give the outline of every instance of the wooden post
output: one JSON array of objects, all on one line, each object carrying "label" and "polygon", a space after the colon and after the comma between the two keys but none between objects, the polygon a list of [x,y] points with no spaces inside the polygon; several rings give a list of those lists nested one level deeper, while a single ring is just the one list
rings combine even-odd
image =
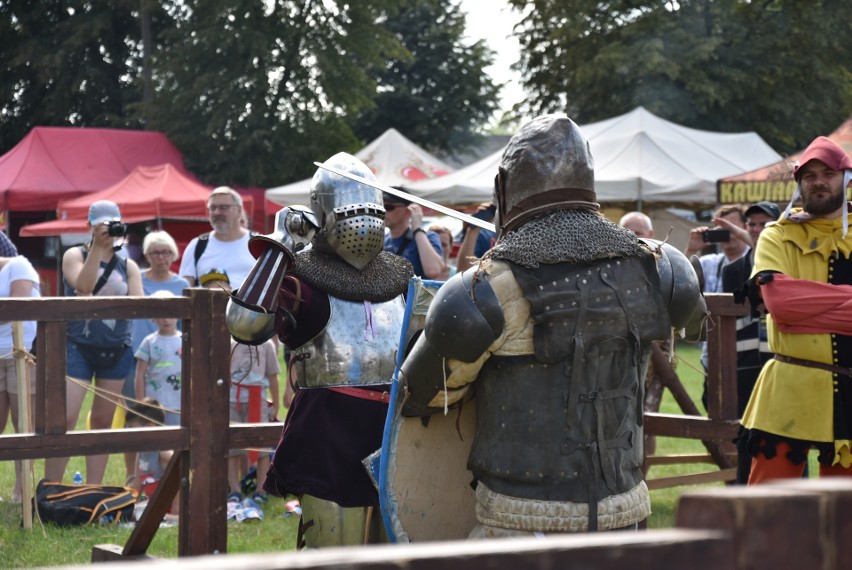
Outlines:
[{"label": "wooden post", "polygon": [[[15,361],[18,391],[18,433],[32,433],[32,426],[30,410],[30,382],[28,365],[24,351],[29,349],[24,347],[23,336],[23,322],[15,321],[12,325],[13,346]],[[33,464],[31,459],[21,459],[20,465],[22,513],[23,519],[22,524],[24,529],[33,530],[33,512],[32,508],[33,486]]]},{"label": "wooden post", "polygon": [[708,417],[712,419],[738,419],[737,409],[736,338],[736,318],[749,313],[742,305],[736,305],[731,294],[724,294],[706,294],[707,304],[712,314],[711,328],[708,332]]},{"label": "wooden post", "polygon": [[227,551],[227,476],[227,456],[230,444],[229,439],[230,338],[225,323],[225,308],[228,297],[223,291],[193,288],[185,291],[190,300],[192,318],[184,332],[183,383],[181,425],[190,431],[189,447],[181,461],[181,487],[178,556],[223,553]]}]

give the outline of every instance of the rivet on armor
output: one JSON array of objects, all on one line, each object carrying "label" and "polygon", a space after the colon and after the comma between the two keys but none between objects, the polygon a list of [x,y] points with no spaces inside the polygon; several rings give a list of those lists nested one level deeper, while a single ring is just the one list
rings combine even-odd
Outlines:
[{"label": "rivet on armor", "polygon": [[552,284],[554,287],[557,286],[557,282],[555,281],[553,281]]},{"label": "rivet on armor", "polygon": [[550,306],[548,305],[549,306],[545,306],[545,311],[549,311],[550,310]]}]

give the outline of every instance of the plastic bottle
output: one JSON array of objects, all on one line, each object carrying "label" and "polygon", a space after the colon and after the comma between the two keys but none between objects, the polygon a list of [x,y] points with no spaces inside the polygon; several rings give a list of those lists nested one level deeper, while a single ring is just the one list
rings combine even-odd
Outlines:
[{"label": "plastic bottle", "polygon": [[80,472],[81,471],[77,471],[74,476],[73,479],[73,483],[76,485],[81,485],[83,482],[83,478]]}]

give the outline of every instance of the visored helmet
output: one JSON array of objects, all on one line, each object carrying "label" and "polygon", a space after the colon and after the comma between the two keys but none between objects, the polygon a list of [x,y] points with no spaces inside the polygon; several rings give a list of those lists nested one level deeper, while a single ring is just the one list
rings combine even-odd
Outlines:
[{"label": "visored helmet", "polygon": [[[382,251],[384,242],[384,210],[381,191],[376,188],[357,182],[320,168],[314,174],[311,184],[310,199],[311,207],[320,225],[320,236],[324,238],[330,248],[345,261],[357,269],[362,269]],[[338,153],[327,160],[325,164],[375,182],[375,176],[367,166],[355,157],[346,153]]]},{"label": "visored helmet", "polygon": [[539,213],[556,209],[599,209],[594,188],[594,163],[588,143],[578,126],[568,117],[554,115],[542,115],[528,122],[509,142],[503,154],[495,184],[495,198],[499,205],[500,233],[506,233]]}]

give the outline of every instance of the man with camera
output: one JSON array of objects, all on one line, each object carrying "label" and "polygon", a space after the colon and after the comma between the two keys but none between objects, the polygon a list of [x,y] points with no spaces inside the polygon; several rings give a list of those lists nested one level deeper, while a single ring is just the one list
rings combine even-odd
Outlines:
[{"label": "man with camera", "polygon": [[728,264],[742,257],[747,251],[749,247],[748,235],[745,229],[746,220],[742,209],[736,205],[723,205],[715,212],[712,222],[715,227],[702,226],[691,230],[687,247],[684,253],[688,258],[706,248],[710,246],[717,245],[720,251],[703,255],[699,258],[704,274],[704,293],[713,293],[722,292],[722,268]]},{"label": "man with camera", "polygon": [[[134,357],[129,348],[131,341],[130,320],[96,320],[68,321],[67,340],[67,377],[77,380],[67,384],[66,410],[67,430],[74,430],[86,392],[83,385],[91,382],[93,377],[99,390],[113,393],[113,398],[96,397],[92,403],[90,423],[91,429],[108,429],[111,425],[116,402],[121,396],[122,388]],[[88,244],[66,250],[62,260],[62,270],[66,296],[142,296],[143,292],[140,270],[135,261],[118,256],[126,230],[118,207],[113,201],[95,201],[89,208],[88,223],[91,239]],[[88,455],[86,459],[86,483],[101,484],[106,466],[108,455]],[[69,458],[48,458],[45,463],[45,477],[51,481],[61,481]]]},{"label": "man with camera", "polygon": [[[746,220],[742,209],[736,205],[724,205],[717,209],[712,220],[714,228],[704,226],[691,229],[687,247],[684,253],[688,259],[703,249],[716,244],[720,251],[703,255],[698,257],[704,274],[704,293],[723,293],[722,282],[723,268],[743,256],[749,249],[750,240],[745,228]],[[706,373],[708,366],[708,356],[707,345],[704,341],[701,361]],[[706,410],[708,402],[707,382],[705,377],[702,400]]]}]

